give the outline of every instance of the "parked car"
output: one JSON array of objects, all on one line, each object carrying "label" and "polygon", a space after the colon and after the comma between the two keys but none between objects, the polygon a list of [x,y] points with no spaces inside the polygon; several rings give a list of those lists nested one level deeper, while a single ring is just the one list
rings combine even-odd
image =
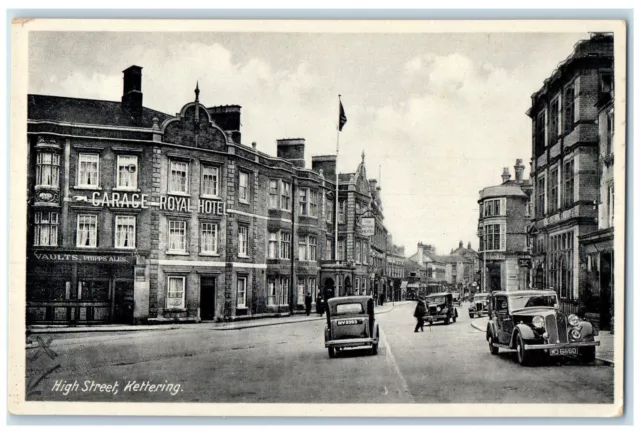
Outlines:
[{"label": "parked car", "polygon": [[574,356],[586,362],[592,362],[595,358],[595,349],[600,343],[593,338],[598,334],[591,323],[582,320],[574,314],[566,315],[559,310],[557,296],[553,290],[528,290],[509,292],[493,292],[490,297],[490,318],[487,326],[486,337],[491,354],[498,355],[500,348],[516,350],[518,362],[524,366],[541,357]]},{"label": "parked car", "polygon": [[472,296],[471,304],[468,309],[470,318],[479,317],[488,314],[488,303],[489,293],[477,293]]},{"label": "parked car", "polygon": [[456,318],[458,317],[458,313],[453,301],[453,293],[435,293],[426,296],[425,300],[426,314],[424,317],[425,322],[427,322],[431,325],[434,321],[444,321],[444,325],[448,325],[451,321],[456,322]]},{"label": "parked car", "polygon": [[325,346],[328,350],[329,357],[334,358],[337,352],[346,348],[363,347],[370,347],[373,355],[377,354],[379,339],[379,328],[375,320],[374,303],[373,298],[369,296],[332,297],[327,303],[327,325],[325,329]]}]

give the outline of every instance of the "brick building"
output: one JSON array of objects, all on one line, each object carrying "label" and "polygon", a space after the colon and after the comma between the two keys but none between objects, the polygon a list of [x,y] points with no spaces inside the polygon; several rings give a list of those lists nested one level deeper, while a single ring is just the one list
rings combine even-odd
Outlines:
[{"label": "brick building", "polygon": [[[229,320],[294,312],[303,307],[305,293],[309,291],[314,299],[320,286],[322,262],[335,263],[332,251],[336,156],[312,157],[312,169],[305,168],[305,139],[278,139],[276,158],[259,151],[255,142],[250,146],[242,145],[240,106],[205,107],[199,100],[200,89],[196,86],[194,101],[185,104],[174,117],[142,106],[142,67],[132,66],[124,71],[122,101],[106,101],[39,95],[28,95],[28,178],[27,323],[146,323],[172,321]],[[355,251],[360,247],[360,267],[354,276],[368,292],[369,241],[350,226],[342,228],[339,239],[345,244],[344,251],[358,259]],[[356,206],[368,208],[374,201],[362,161],[352,185],[351,178],[341,186],[350,210]]]},{"label": "brick building", "polygon": [[478,275],[480,268],[480,260],[477,252],[471,248],[470,241],[465,249],[464,245],[462,240],[456,249],[452,249],[449,255],[442,257],[445,264],[445,279],[452,290],[468,293],[472,284],[478,280]]},{"label": "brick building", "polygon": [[519,158],[514,166],[517,179],[511,180],[508,168],[504,168],[502,176],[503,182],[499,185],[487,187],[480,191],[478,203],[479,207],[478,234],[480,242],[479,257],[482,263],[481,280],[480,286],[483,292],[523,290],[529,288],[531,260],[528,244],[527,228],[530,221],[529,205],[531,190],[531,183],[523,178],[525,166]]},{"label": "brick building", "polygon": [[532,104],[527,113],[532,120],[532,145],[531,178],[533,185],[533,223],[529,231],[533,250],[534,286],[552,288],[558,292],[562,309],[572,312],[577,310],[579,290],[585,283],[586,276],[579,272],[582,262],[579,252],[579,238],[598,229],[596,204],[599,196],[598,164],[599,160],[598,135],[598,109],[596,105],[600,95],[611,83],[613,63],[613,36],[606,34],[593,34],[590,38],[577,43],[572,54],[564,61],[531,97]]},{"label": "brick building", "polygon": [[446,263],[444,257],[436,254],[435,246],[419,242],[417,246],[417,252],[409,258],[425,268],[426,277],[425,280],[426,293],[440,292],[447,286],[446,275]]}]

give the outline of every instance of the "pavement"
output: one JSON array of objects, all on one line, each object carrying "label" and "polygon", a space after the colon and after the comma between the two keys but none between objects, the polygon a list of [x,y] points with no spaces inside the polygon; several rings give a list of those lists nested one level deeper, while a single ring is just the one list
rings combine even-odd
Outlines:
[{"label": "pavement", "polygon": [[[613,366],[614,364],[614,337],[613,333],[606,331],[601,331],[596,338],[596,340],[600,341],[600,345],[596,347],[596,359],[605,364]],[[480,318],[472,319],[471,322],[472,327],[482,332],[486,332],[488,317],[482,317]]]},{"label": "pavement", "polygon": [[520,366],[509,351],[500,351],[498,355],[490,354],[483,333],[472,326],[469,317],[461,314],[456,323],[426,325],[423,332],[414,333],[415,320],[412,316],[415,302],[396,304],[377,316],[381,339],[377,355],[372,355],[368,348],[339,351],[336,358],[330,359],[323,344],[323,318],[295,323],[279,323],[278,327],[255,327],[243,329],[211,329],[212,324],[201,324],[158,332],[153,330],[105,333],[70,333],[35,335],[46,347],[26,349],[27,399],[49,401],[127,402],[286,403],[592,403],[613,403],[613,367],[597,363],[583,364],[567,357],[529,367]]}]

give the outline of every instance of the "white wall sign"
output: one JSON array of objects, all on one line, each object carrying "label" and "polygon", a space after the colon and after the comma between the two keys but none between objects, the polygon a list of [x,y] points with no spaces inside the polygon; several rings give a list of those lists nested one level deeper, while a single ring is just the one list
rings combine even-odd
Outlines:
[{"label": "white wall sign", "polygon": [[360,224],[361,234],[364,236],[374,236],[375,234],[375,218],[371,217],[366,217],[368,218],[363,218],[360,220]]}]

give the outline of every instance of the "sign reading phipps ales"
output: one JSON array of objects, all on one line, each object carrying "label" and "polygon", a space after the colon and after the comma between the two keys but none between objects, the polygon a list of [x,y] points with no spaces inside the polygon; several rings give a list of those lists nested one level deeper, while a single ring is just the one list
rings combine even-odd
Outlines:
[{"label": "sign reading phipps ales", "polygon": [[374,236],[375,234],[375,218],[373,217],[365,217],[367,218],[362,218],[360,221],[360,226],[361,234],[364,236]]}]

